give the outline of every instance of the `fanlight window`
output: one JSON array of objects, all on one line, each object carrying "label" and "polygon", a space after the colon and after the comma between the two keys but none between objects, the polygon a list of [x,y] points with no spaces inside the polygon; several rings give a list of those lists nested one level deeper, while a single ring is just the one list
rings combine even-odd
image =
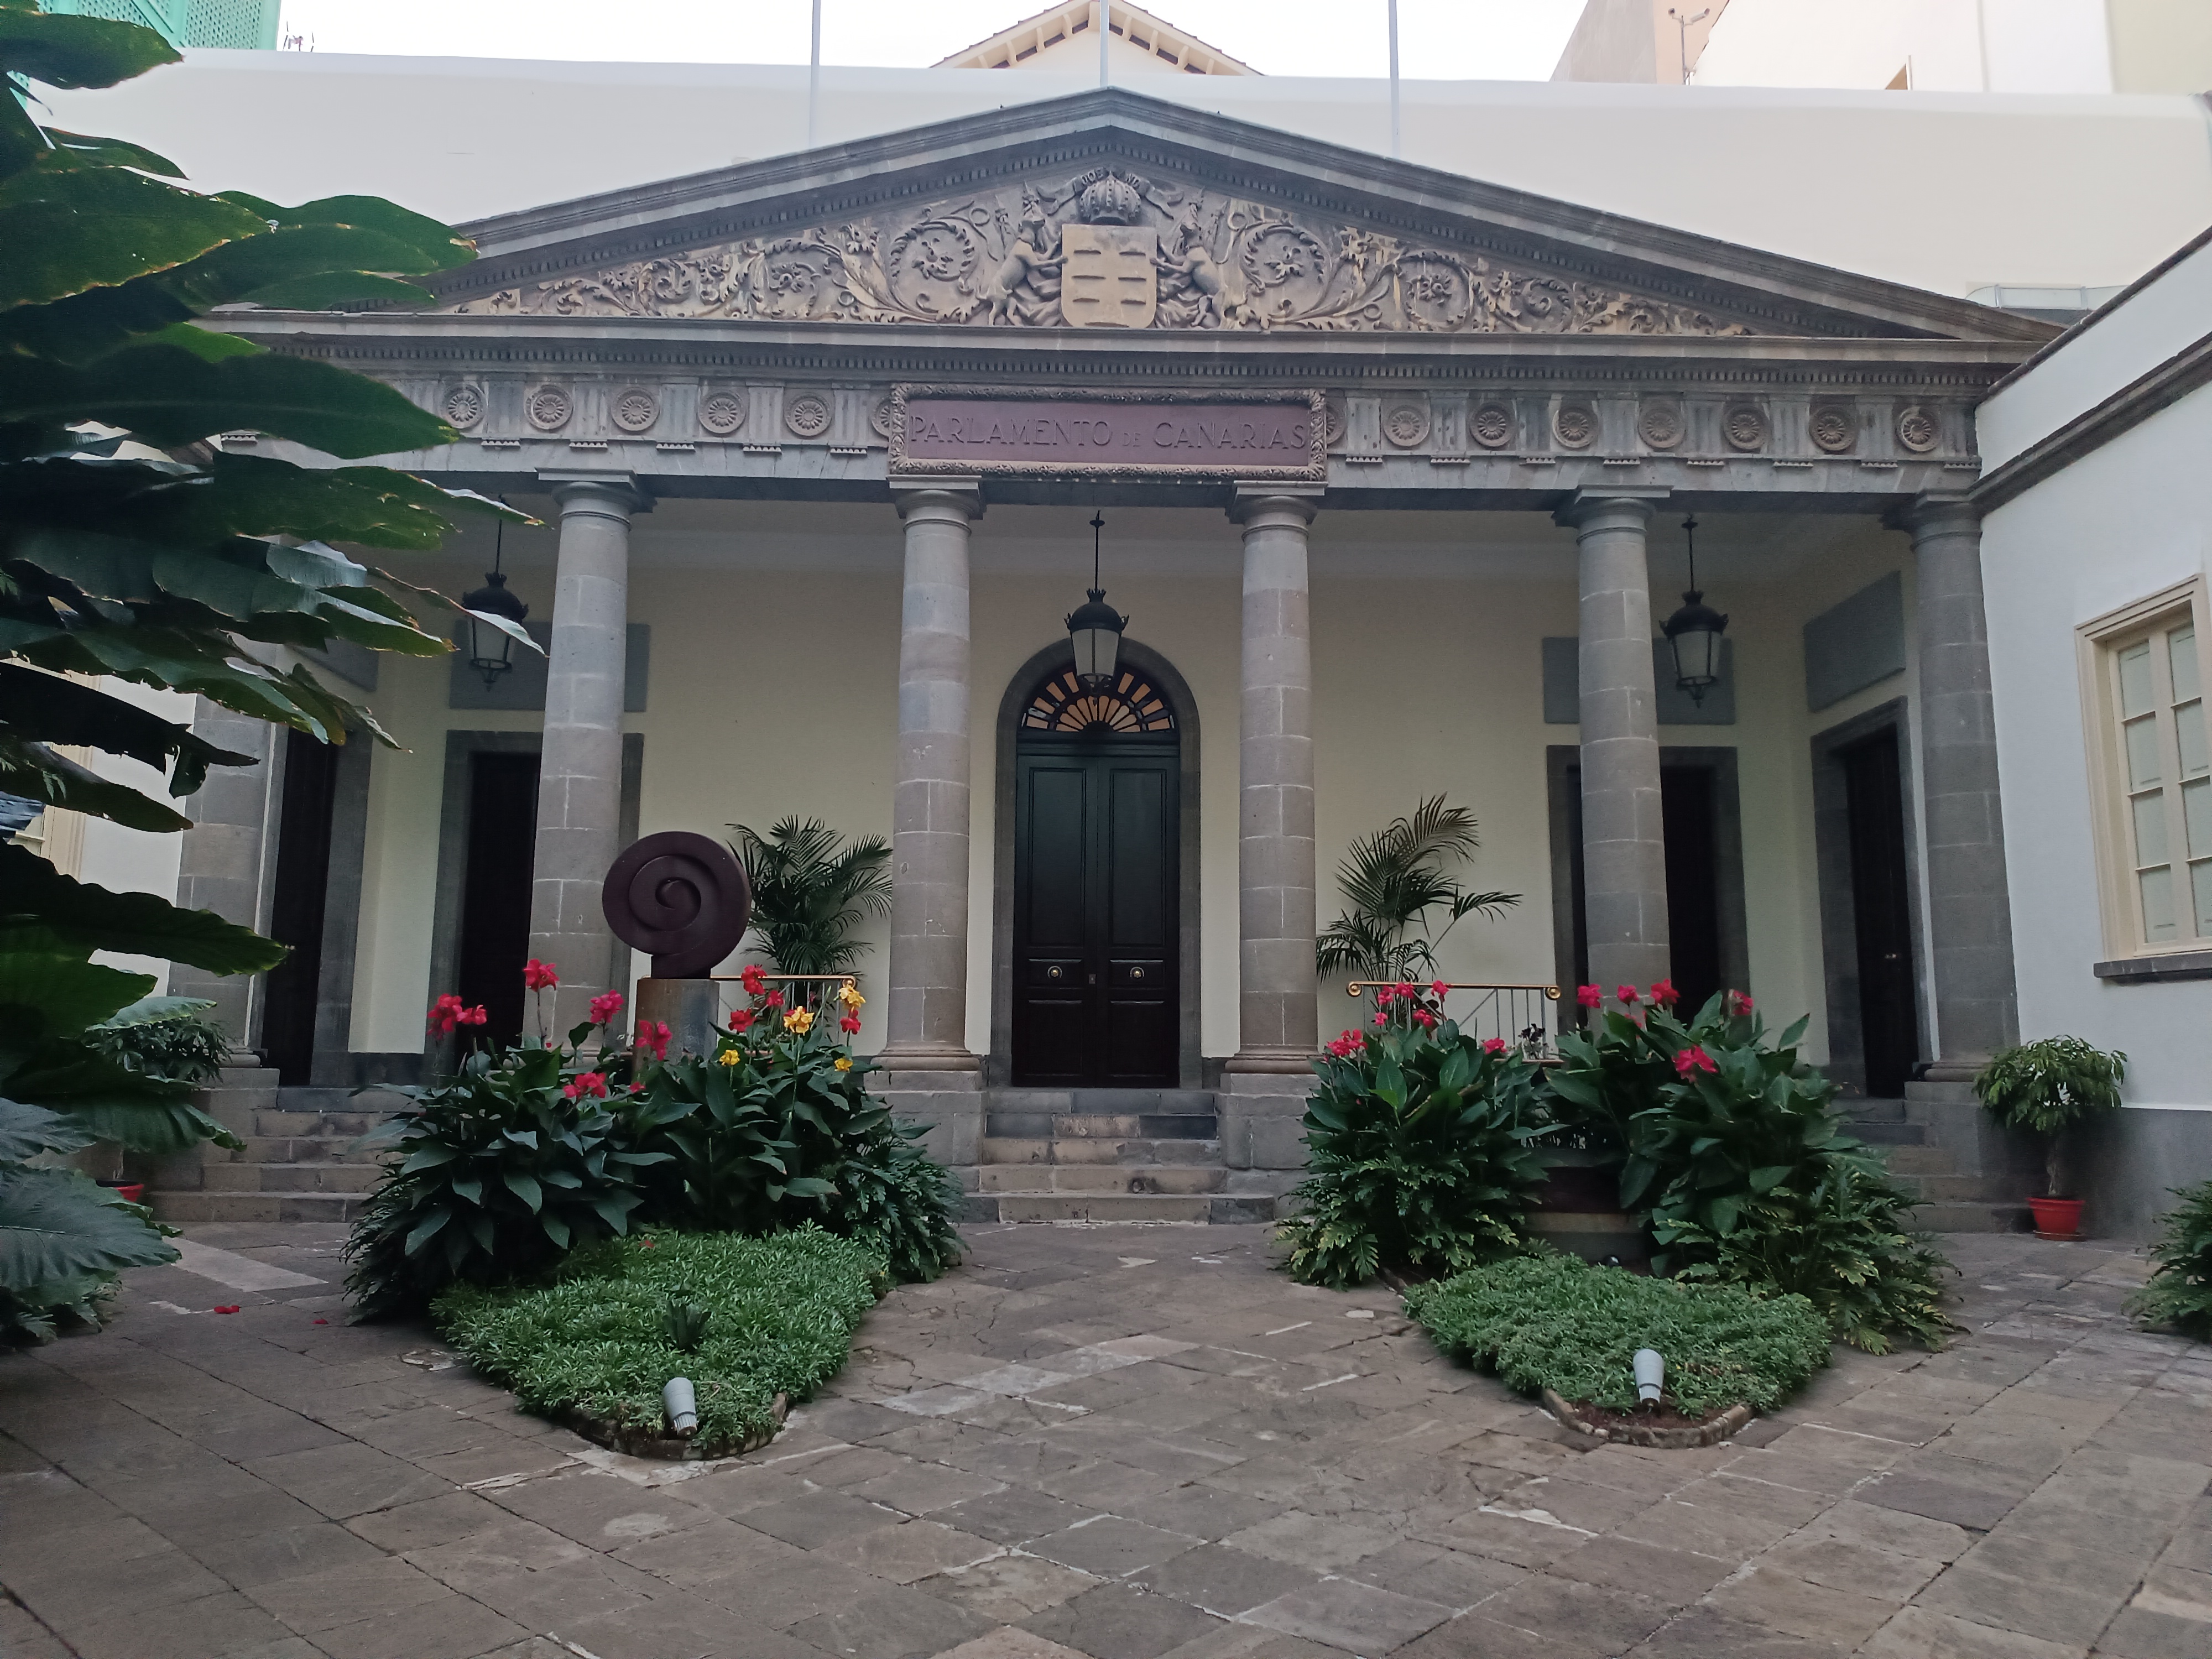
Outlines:
[{"label": "fanlight window", "polygon": [[1023,730],[1064,734],[1141,736],[1173,734],[1175,728],[1174,715],[1163,697],[1141,675],[1123,668],[1110,686],[1095,691],[1084,687],[1072,666],[1046,678],[1030,699],[1020,719]]}]

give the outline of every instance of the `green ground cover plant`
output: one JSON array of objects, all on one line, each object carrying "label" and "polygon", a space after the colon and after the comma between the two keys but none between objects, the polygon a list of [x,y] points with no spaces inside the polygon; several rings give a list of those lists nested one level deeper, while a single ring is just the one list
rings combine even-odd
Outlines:
[{"label": "green ground cover plant", "polygon": [[574,1413],[606,1425],[615,1437],[658,1436],[664,1423],[662,1387],[672,1376],[689,1376],[696,1390],[700,1425],[692,1446],[702,1456],[728,1454],[774,1431],[776,1395],[803,1401],[843,1365],[854,1331],[889,1281],[884,1261],[868,1246],[807,1226],[763,1237],[647,1231],[573,1250],[550,1285],[499,1289],[457,1285],[436,1300],[432,1316],[441,1334],[481,1371],[513,1389],[524,1409],[557,1419]]},{"label": "green ground cover plant", "polygon": [[2170,1191],[2180,1202],[2161,1218],[2160,1235],[2149,1253],[2157,1267],[2149,1281],[2129,1300],[2129,1310],[2147,1322],[2169,1324],[2199,1341],[2212,1340],[2212,1180]]},{"label": "green ground cover plant", "polygon": [[1320,1080],[1305,1112],[1308,1174],[1294,1192],[1298,1211],[1281,1231],[1290,1249],[1286,1267],[1300,1281],[1341,1288],[1369,1280],[1383,1268],[1417,1273],[1453,1273],[1519,1249],[1528,1200],[1546,1177],[1545,1157],[1533,1143],[1546,1129],[1540,1078],[1534,1064],[1497,1038],[1484,1042],[1442,1016],[1442,990],[1403,982],[1378,989],[1376,1024],[1344,1032],[1316,1064]]},{"label": "green ground cover plant", "polygon": [[1624,1269],[1589,1266],[1576,1258],[1547,1253],[1515,1258],[1410,1290],[1405,1305],[1444,1352],[1494,1371],[1507,1385],[1527,1394],[1550,1388],[1568,1401],[1627,1411],[1637,1404],[1631,1359],[1638,1348],[1656,1348],[1666,1359],[1666,1394],[1686,1416],[1702,1417],[1742,1401],[1764,1412],[1778,1405],[1830,1360],[1831,1340],[1826,1320],[1803,1297],[1638,1276]]}]

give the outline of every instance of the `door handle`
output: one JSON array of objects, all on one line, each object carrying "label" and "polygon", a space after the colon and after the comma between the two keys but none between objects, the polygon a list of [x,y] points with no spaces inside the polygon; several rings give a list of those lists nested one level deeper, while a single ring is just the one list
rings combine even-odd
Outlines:
[{"label": "door handle", "polygon": [[1093,972],[1086,975],[1086,983],[1094,987],[1097,983],[1097,974]]},{"label": "door handle", "polygon": [[1901,960],[1901,953],[1894,952],[1884,953],[1881,959],[1886,962],[1896,962]]}]

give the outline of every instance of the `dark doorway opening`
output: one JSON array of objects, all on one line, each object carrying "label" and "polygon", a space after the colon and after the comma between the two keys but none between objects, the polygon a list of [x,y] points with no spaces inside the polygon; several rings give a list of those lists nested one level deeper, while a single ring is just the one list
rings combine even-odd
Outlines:
[{"label": "dark doorway opening", "polygon": [[[1670,938],[1670,975],[1686,1018],[1723,988],[1747,988],[1740,834],[1733,750],[1708,748],[1662,750],[1661,799]],[[1563,746],[1551,751],[1556,935],[1577,985],[1590,982],[1582,830],[1581,773],[1575,750]],[[1572,1019],[1572,998],[1566,998],[1562,1009]],[[1609,1005],[1617,988],[1601,987]]]},{"label": "dark doorway opening", "polygon": [[520,1037],[526,996],[521,979],[529,939],[539,761],[538,754],[480,751],[470,756],[468,825],[455,990],[465,1005],[483,1005],[488,1012],[484,1036],[509,1042]]},{"label": "dark doorway opening", "polygon": [[284,1086],[305,1085],[311,1080],[340,749],[298,731],[287,732],[276,872],[270,902],[269,935],[291,949],[288,957],[265,978],[262,1027],[262,1052]]},{"label": "dark doorway opening", "polygon": [[1086,691],[1069,668],[1047,675],[1024,708],[1016,739],[1012,1081],[1020,1086],[1163,1087],[1176,1085],[1180,1002],[1180,753],[1174,720],[1164,701],[1145,678],[1125,670],[1107,690]]},{"label": "dark doorway opening", "polygon": [[1898,736],[1893,726],[1836,751],[1845,787],[1849,855],[1866,1093],[1874,1097],[1899,1097],[1917,1056],[1918,1039],[1911,932],[1908,860]]}]

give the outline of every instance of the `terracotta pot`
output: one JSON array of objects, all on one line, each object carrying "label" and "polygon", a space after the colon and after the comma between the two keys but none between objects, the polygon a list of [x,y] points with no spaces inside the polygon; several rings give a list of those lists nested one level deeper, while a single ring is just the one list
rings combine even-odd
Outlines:
[{"label": "terracotta pot", "polygon": [[144,1187],[142,1182],[115,1180],[100,1180],[98,1184],[114,1192],[127,1202],[134,1204],[143,1204],[144,1200]]},{"label": "terracotta pot", "polygon": [[2047,1239],[2072,1241],[2081,1237],[2080,1228],[2083,1200],[2074,1198],[2031,1197],[2028,1201],[2033,1216],[2035,1234]]}]

